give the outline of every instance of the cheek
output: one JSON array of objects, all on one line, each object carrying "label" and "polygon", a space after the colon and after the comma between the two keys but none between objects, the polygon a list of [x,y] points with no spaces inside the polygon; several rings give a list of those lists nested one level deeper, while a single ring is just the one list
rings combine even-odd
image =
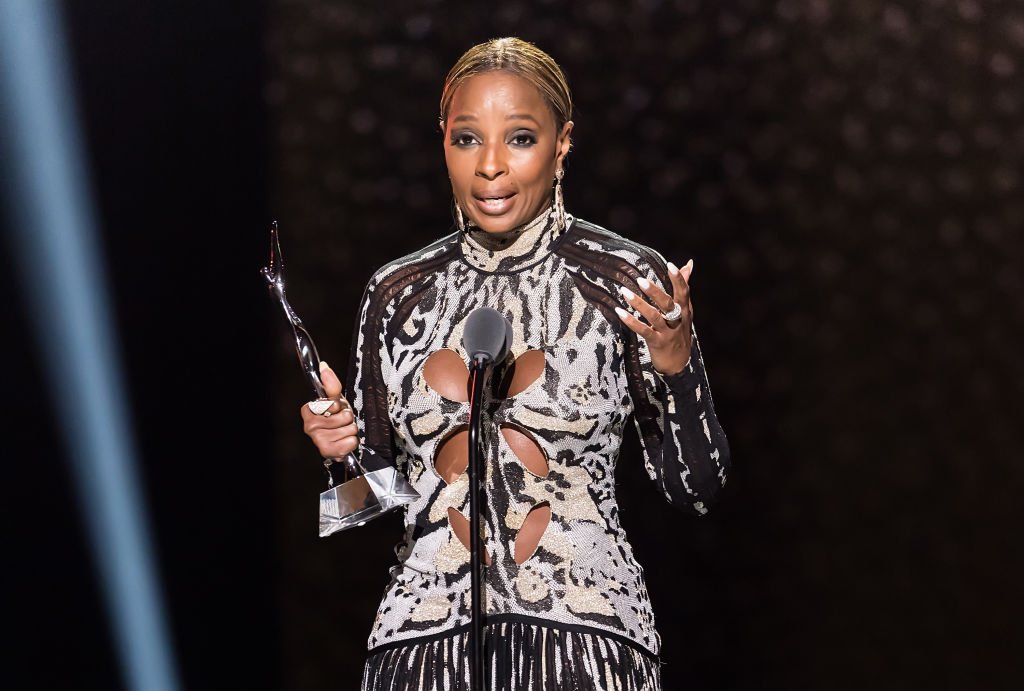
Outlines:
[{"label": "cheek", "polygon": [[517,177],[520,185],[529,187],[537,191],[546,190],[549,185],[553,184],[555,167],[553,155],[549,157],[545,152],[524,156],[520,159],[517,166]]},{"label": "cheek", "polygon": [[446,147],[445,152],[445,159],[448,175],[452,183],[454,190],[458,193],[464,192],[468,187],[472,177],[471,172],[467,177],[467,157],[463,156],[453,155],[450,148]]}]

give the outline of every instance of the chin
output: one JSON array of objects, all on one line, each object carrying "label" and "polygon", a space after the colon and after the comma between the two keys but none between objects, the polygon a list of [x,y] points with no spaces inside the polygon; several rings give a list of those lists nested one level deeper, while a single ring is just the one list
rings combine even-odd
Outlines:
[{"label": "chin", "polygon": [[490,216],[483,214],[479,214],[477,218],[470,218],[473,225],[481,230],[490,233],[504,233],[520,227],[532,221],[540,211],[540,210],[533,214],[520,212],[515,209],[507,213],[495,216]]},{"label": "chin", "polygon": [[489,233],[501,233],[509,231],[522,225],[529,221],[520,221],[516,219],[486,218],[479,223],[473,223],[480,229]]}]

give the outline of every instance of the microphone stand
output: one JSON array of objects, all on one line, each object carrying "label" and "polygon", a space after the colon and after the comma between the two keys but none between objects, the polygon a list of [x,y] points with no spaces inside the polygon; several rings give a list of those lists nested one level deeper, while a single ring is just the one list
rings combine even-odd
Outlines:
[{"label": "microphone stand", "polygon": [[469,691],[485,691],[483,634],[484,614],[482,610],[482,561],[480,495],[483,488],[480,435],[483,386],[487,368],[490,364],[489,357],[478,354],[473,357],[471,377],[470,419],[468,438],[469,452],[468,473],[470,498],[471,606],[471,625],[469,634],[471,683]]}]

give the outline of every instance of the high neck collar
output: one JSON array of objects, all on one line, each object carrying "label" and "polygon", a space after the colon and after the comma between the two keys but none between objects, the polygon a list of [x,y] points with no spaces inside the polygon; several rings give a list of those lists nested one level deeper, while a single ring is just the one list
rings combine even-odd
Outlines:
[{"label": "high neck collar", "polygon": [[561,228],[555,228],[554,216],[551,207],[547,207],[544,211],[531,221],[517,228],[501,233],[491,233],[472,227],[461,233],[460,244],[463,256],[466,262],[480,271],[504,273],[518,271],[533,265],[548,253],[548,248],[561,232]]}]

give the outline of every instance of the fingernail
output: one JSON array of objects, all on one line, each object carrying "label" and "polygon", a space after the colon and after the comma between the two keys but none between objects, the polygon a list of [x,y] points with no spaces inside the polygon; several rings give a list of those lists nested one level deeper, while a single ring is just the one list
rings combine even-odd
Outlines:
[{"label": "fingernail", "polygon": [[329,366],[327,362],[328,361],[325,361],[321,360],[319,366],[320,373],[326,370]]},{"label": "fingernail", "polygon": [[667,267],[670,273],[674,275],[679,275],[679,270],[673,262],[667,262]]},{"label": "fingernail", "polygon": [[619,318],[623,320],[628,316],[628,314],[625,310],[621,308],[616,306],[614,309]]},{"label": "fingernail", "polygon": [[645,291],[649,289],[651,285],[647,278],[642,277],[637,278],[637,283],[641,289],[645,290]]},{"label": "fingernail", "polygon": [[626,299],[631,300],[635,298],[635,294],[624,286],[619,286],[619,291],[622,296]]}]

